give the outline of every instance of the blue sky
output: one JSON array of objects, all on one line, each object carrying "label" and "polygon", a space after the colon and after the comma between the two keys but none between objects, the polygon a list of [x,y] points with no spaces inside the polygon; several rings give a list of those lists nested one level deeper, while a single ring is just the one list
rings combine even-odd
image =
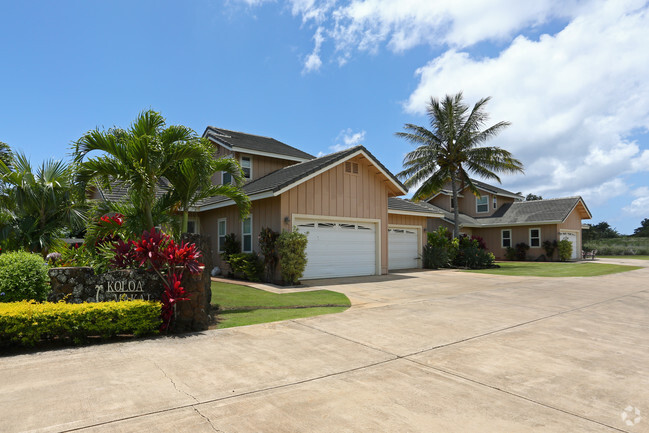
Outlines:
[{"label": "blue sky", "polygon": [[362,143],[392,171],[399,172],[403,156],[412,147],[393,136],[405,123],[428,124],[424,109],[431,96],[440,97],[463,90],[469,104],[484,96],[494,97],[487,107],[493,121],[510,120],[513,126],[490,143],[510,150],[526,164],[526,175],[503,177],[504,188],[551,197],[583,195],[594,216],[593,223],[605,220],[625,234],[632,232],[649,213],[649,49],[649,19],[647,1],[539,1],[531,4],[509,0],[480,1],[298,0],[285,1],[231,0],[178,2],[153,1],[77,2],[0,1],[0,140],[25,153],[35,162],[49,157],[60,159],[68,155],[71,142],[93,127],[127,126],[141,110],[151,108],[160,111],[170,123],[188,125],[201,134],[207,125],[270,136],[316,155]]}]

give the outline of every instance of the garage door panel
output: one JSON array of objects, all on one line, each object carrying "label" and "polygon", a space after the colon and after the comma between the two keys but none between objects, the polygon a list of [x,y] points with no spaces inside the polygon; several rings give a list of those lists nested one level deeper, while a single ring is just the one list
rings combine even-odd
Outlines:
[{"label": "garage door panel", "polygon": [[413,229],[393,228],[388,229],[388,243],[389,259],[388,266],[390,270],[417,268],[419,266],[418,241],[419,234],[418,230]]},{"label": "garage door panel", "polygon": [[376,271],[376,229],[375,224],[319,220],[317,221],[296,221],[298,230],[307,235],[308,242],[307,247],[307,266],[304,273],[303,279],[321,278],[348,276],[375,275]]}]

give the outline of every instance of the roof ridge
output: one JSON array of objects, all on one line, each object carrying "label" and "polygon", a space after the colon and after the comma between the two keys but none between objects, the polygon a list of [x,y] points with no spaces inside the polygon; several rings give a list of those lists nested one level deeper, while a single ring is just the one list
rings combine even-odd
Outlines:
[{"label": "roof ridge", "polygon": [[584,199],[580,196],[568,196],[566,197],[557,197],[545,199],[546,198],[539,200],[527,200],[516,202],[514,203],[529,203],[536,202],[551,201],[556,200],[577,199]]},{"label": "roof ridge", "polygon": [[[257,134],[253,134],[241,131],[231,130],[214,126],[208,125],[207,128],[209,128],[220,131],[234,132],[235,133],[241,134],[258,137],[262,138],[271,139],[276,141],[280,141],[270,136],[265,136]],[[282,142],[282,144],[286,144],[284,143]]]}]

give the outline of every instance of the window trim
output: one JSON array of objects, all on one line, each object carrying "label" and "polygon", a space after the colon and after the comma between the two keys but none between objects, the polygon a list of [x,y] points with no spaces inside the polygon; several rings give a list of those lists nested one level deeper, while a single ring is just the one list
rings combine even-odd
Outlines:
[{"label": "window trim", "polygon": [[[541,228],[529,228],[529,244],[530,248],[541,248],[542,245],[541,240]],[[536,239],[538,238],[538,246],[533,246],[532,241],[532,231],[534,230],[538,230],[538,237],[535,237],[533,238]]]},{"label": "window trim", "polygon": [[[512,229],[501,229],[501,247],[503,248],[512,247]],[[504,243],[505,238],[504,237],[504,232],[509,232],[509,237],[508,239],[510,244],[509,246],[505,246]]]},{"label": "window trim", "polygon": [[250,163],[249,170],[249,177],[245,177],[245,170],[244,173],[244,179],[247,180],[252,180],[253,178],[253,160],[252,156],[246,155],[247,156],[241,155],[240,154],[239,162],[243,171],[243,159],[245,158],[250,161],[248,162]]},{"label": "window trim", "polygon": [[[223,250],[221,247],[221,238],[223,237],[225,241],[225,237],[227,234],[227,218],[219,218],[217,221],[217,252],[222,254]],[[224,221],[224,232],[222,235],[220,232],[220,223]]]},{"label": "window trim", "polygon": [[493,209],[497,209],[497,197],[495,194],[493,197]]},{"label": "window trim", "polygon": [[[483,195],[485,196],[476,197],[476,213],[488,213],[489,211],[489,199],[488,195]],[[486,210],[480,211],[478,207],[482,205],[482,206],[486,205]],[[485,199],[486,203],[482,203],[480,204],[479,205],[478,200]]]},{"label": "window trim", "polygon": [[[245,253],[252,253],[253,249],[253,217],[250,213],[247,217],[242,219],[241,222],[241,240],[242,252]],[[244,232],[244,224],[247,219],[250,219],[250,232],[251,233],[247,234]],[[250,250],[246,250],[245,247],[245,236],[249,236],[248,235],[250,236]]]}]

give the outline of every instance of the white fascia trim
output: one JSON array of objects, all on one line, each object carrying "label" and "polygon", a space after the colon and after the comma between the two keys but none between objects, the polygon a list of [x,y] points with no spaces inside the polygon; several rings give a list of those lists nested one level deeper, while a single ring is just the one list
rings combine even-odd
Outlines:
[{"label": "white fascia trim", "polygon": [[[321,174],[326,171],[330,170],[333,166],[337,166],[361,154],[370,161],[374,160],[369,155],[362,150],[358,150],[344,158],[335,162],[335,164],[330,164],[315,172],[281,189],[274,194],[279,195]],[[409,191],[406,191],[399,185],[393,181],[392,177],[388,174],[378,165],[372,164],[375,168],[379,169],[381,173],[389,179],[402,193],[401,195],[405,195]]]},{"label": "white fascia trim", "polygon": [[413,211],[397,210],[393,210],[389,209],[388,214],[408,215],[411,216],[429,217],[434,218],[443,218],[445,214],[439,213],[422,213]]},{"label": "white fascia trim", "polygon": [[592,219],[592,216],[590,212],[581,198],[580,198],[571,209],[566,216],[562,221],[563,222],[565,222],[567,219],[572,213],[576,208],[579,203],[582,203],[582,205],[584,208],[588,216],[588,218],[582,218],[585,219]]},{"label": "white fascia trim", "polygon": [[[192,209],[192,211],[197,212],[202,212],[234,205],[237,204],[232,200],[228,200],[216,203],[195,208]],[[249,196],[250,201],[258,200],[273,197],[274,195],[272,191],[262,192],[263,193],[254,194]]]}]

